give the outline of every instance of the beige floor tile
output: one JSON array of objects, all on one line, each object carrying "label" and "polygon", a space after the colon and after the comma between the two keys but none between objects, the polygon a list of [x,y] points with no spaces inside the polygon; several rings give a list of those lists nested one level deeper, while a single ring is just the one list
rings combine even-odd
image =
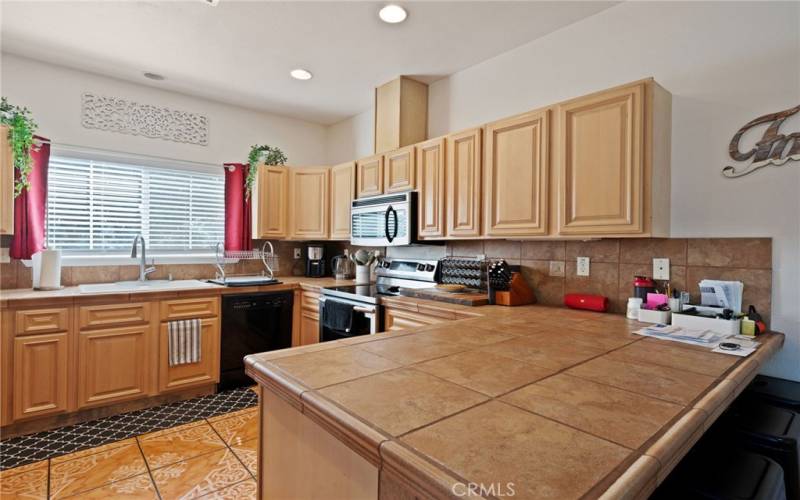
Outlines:
[{"label": "beige floor tile", "polygon": [[82,492],[71,498],[90,499],[159,499],[149,474],[145,473],[123,480],[114,482],[92,490]]},{"label": "beige floor tile", "polygon": [[53,498],[60,498],[72,495],[95,488],[114,481],[119,481],[143,473],[147,471],[143,457],[137,444],[133,443],[73,459],[64,461],[51,467],[50,493]]},{"label": "beige floor tile", "polygon": [[440,463],[444,463],[457,474],[474,482],[495,485],[510,498],[507,487],[511,482],[516,498],[547,499],[557,500],[582,497],[594,485],[631,456],[631,451],[615,444],[579,431],[545,418],[497,401],[492,401],[405,435],[401,440]]},{"label": "beige floor tile", "polygon": [[48,460],[42,461],[11,469],[0,472],[0,497],[4,500],[9,499],[43,499],[47,497],[48,481]]},{"label": "beige floor tile", "polygon": [[225,449],[216,451],[152,471],[152,474],[159,492],[164,499],[195,498],[221,489],[252,477],[230,450]]},{"label": "beige floor tile", "polygon": [[251,479],[227,487],[202,497],[203,500],[255,500],[257,497],[257,485],[256,481]]},{"label": "beige floor tile", "polygon": [[95,447],[52,458],[51,460],[51,464],[58,464],[70,460],[98,453],[122,446],[135,444],[135,438],[126,439]]},{"label": "beige floor tile", "polygon": [[231,447],[231,448],[239,459],[244,463],[247,468],[253,475],[257,475],[258,469],[258,439],[253,439]]},{"label": "beige floor tile", "polygon": [[414,365],[414,368],[436,376],[457,384],[490,396],[496,396],[553,374],[557,370],[541,367],[488,352],[468,351]]},{"label": "beige floor tile", "polygon": [[322,389],[320,393],[392,435],[396,436],[482,402],[488,399],[483,395],[411,368],[405,368],[378,374]]},{"label": "beige floor tile", "polygon": [[138,438],[143,453],[151,469],[155,469],[185,460],[214,450],[223,448],[225,444],[210,425],[204,421],[197,424],[191,424],[174,428],[171,432],[160,431],[156,433],[142,436]]},{"label": "beige floor tile", "polygon": [[638,448],[681,411],[681,406],[564,374],[559,374],[525,387],[502,397],[503,401],[609,440],[632,449]]},{"label": "beige floor tile", "polygon": [[232,446],[243,443],[259,437],[258,412],[249,412],[236,414],[230,417],[212,422],[211,424],[216,431],[222,438],[224,442]]}]

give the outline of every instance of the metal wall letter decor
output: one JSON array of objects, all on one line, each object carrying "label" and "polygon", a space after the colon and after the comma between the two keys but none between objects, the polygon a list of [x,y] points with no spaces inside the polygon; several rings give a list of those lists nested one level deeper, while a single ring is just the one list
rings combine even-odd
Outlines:
[{"label": "metal wall letter decor", "polygon": [[86,128],[95,129],[168,140],[176,142],[204,145],[208,145],[208,118],[197,114],[139,103],[120,98],[101,96],[85,92],[82,97],[82,125]]},{"label": "metal wall letter decor", "polygon": [[[800,161],[800,132],[791,133],[787,135],[779,133],[779,128],[786,119],[800,112],[800,105],[783,111],[762,116],[751,121],[738,130],[729,144],[729,154],[734,161],[746,161],[752,158],[752,162],[745,167],[738,169],[732,166],[727,166],[722,170],[723,176],[731,178],[741,177],[768,165],[782,165],[791,160]],[[754,126],[770,123],[764,134],[751,150],[744,152],[739,151],[739,142],[743,134]]]}]

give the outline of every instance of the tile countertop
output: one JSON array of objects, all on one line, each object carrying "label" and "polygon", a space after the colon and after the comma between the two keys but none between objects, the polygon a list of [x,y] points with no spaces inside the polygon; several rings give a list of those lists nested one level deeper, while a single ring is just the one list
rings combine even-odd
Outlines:
[{"label": "tile countertop", "polygon": [[153,298],[168,298],[192,295],[227,294],[232,293],[249,293],[267,291],[277,291],[299,287],[308,290],[318,290],[322,287],[354,284],[352,280],[343,281],[332,278],[293,277],[275,277],[283,283],[275,285],[236,287],[228,287],[207,283],[201,280],[202,284],[193,285],[189,284],[184,287],[157,288],[146,290],[130,290],[108,293],[81,293],[79,286],[65,287],[59,290],[42,291],[30,289],[10,289],[0,290],[0,308],[20,305],[24,306],[36,305],[41,301],[64,303],[76,300],[103,300],[107,299],[116,301],[143,300],[138,297]]},{"label": "tile countertop", "polygon": [[247,372],[262,385],[304,413],[370,462],[380,465],[381,492],[401,486],[421,498],[454,498],[453,485],[474,482],[497,488],[513,483],[516,498],[646,498],[756,374],[760,366],[784,344],[782,333],[760,335],[761,347],[747,359],[713,353],[703,348],[641,337],[632,333],[643,325],[620,316],[539,306],[510,307],[490,306],[468,308],[484,316],[405,330],[247,356]]}]

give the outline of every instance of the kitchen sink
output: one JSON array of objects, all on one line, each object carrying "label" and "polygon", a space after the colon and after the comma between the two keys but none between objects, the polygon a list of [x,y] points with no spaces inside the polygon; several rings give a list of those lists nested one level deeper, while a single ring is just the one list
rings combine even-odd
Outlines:
[{"label": "kitchen sink", "polygon": [[151,290],[205,288],[213,288],[215,285],[197,280],[148,280],[144,281],[123,281],[112,283],[91,284],[79,285],[79,291],[83,294],[114,293],[119,293]]}]

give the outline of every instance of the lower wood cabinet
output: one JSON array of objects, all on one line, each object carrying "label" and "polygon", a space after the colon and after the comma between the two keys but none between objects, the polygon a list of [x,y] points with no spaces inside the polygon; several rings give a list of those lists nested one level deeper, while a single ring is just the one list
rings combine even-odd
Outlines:
[{"label": "lower wood cabinet", "polygon": [[77,383],[79,408],[101,405],[146,396],[148,392],[147,379],[149,363],[148,348],[151,340],[152,328],[149,324],[139,326],[83,331],[78,335],[78,378]]},{"label": "lower wood cabinet", "polygon": [[301,296],[300,313],[300,323],[299,328],[300,332],[299,339],[300,345],[314,344],[320,342],[319,333],[319,323],[320,319],[319,312],[319,303],[320,293],[309,291],[303,291]]},{"label": "lower wood cabinet", "polygon": [[194,386],[210,384],[219,381],[220,343],[220,324],[218,318],[206,318],[201,320],[201,357],[200,362],[169,366],[168,323],[161,323],[159,335],[159,391],[164,392]]},{"label": "lower wood cabinet", "polygon": [[68,332],[47,334],[15,337],[13,344],[14,353],[13,360],[13,419],[17,420],[53,414],[66,411],[68,404]]},{"label": "lower wood cabinet", "polygon": [[384,331],[395,331],[426,326],[448,320],[441,318],[403,309],[384,307]]}]

